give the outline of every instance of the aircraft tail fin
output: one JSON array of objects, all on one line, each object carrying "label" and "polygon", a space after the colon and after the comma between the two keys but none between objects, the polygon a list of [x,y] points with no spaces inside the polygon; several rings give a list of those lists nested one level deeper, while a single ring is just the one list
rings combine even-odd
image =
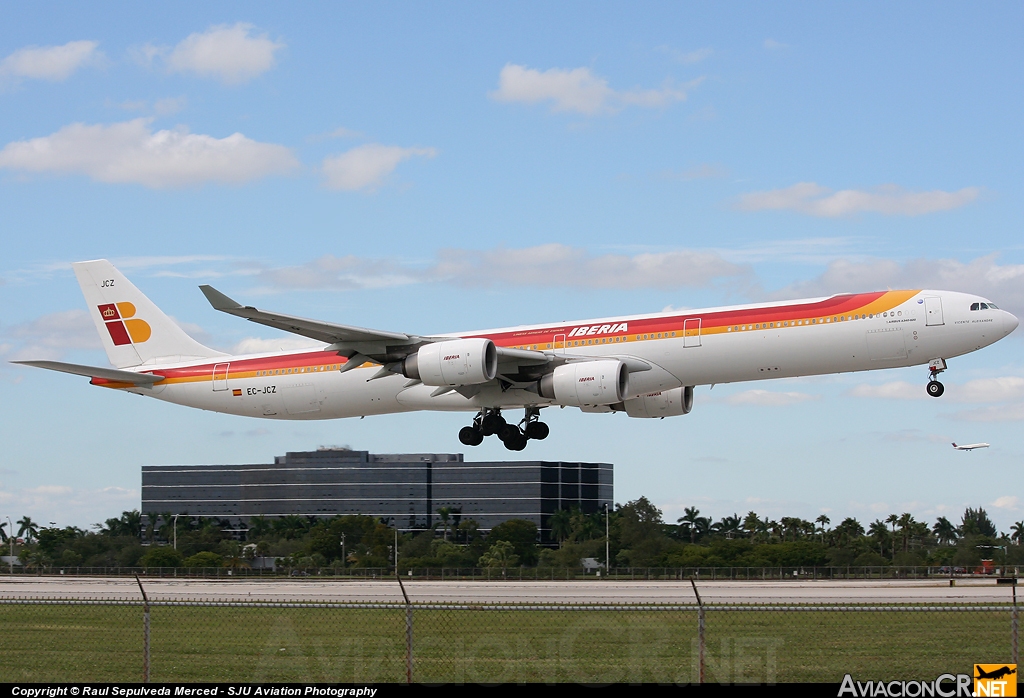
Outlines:
[{"label": "aircraft tail fin", "polygon": [[174,362],[200,358],[211,358],[224,355],[199,343],[189,336],[142,293],[106,259],[74,263],[73,268],[109,359],[118,369],[159,361]]}]

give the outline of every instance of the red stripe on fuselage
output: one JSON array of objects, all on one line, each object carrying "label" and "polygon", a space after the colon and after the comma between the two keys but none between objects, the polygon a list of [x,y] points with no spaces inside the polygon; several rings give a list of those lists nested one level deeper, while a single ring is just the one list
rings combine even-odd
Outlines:
[{"label": "red stripe on fuselage", "polygon": [[[491,339],[497,346],[546,345],[552,343],[556,335],[566,335],[567,343],[581,337],[568,338],[568,334],[575,328],[607,324],[613,328],[626,322],[628,331],[587,334],[588,338],[618,335],[648,335],[682,330],[685,320],[699,318],[703,330],[737,325],[831,316],[857,311],[883,297],[887,291],[837,296],[811,303],[745,308],[733,310],[685,313],[669,316],[635,319],[615,319],[567,324],[505,332],[473,334],[464,337],[483,337]],[[158,370],[169,380],[211,380],[215,364],[230,363],[228,378],[255,372],[312,368],[345,364],[347,360],[335,353],[318,351],[245,359],[226,357],[222,360],[200,365]]]}]

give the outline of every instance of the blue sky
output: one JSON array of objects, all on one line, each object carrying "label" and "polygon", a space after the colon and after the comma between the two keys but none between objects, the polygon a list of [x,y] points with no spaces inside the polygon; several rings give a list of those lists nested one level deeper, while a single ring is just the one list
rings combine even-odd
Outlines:
[{"label": "blue sky", "polygon": [[[280,311],[359,325],[423,333],[900,287],[958,290],[981,294],[1024,316],[1022,9],[1019,5],[754,3],[729,5],[580,3],[492,5],[184,3],[0,4],[0,222],[4,250],[0,272],[0,515],[84,526],[138,505],[140,465],[264,461],[284,452],[338,444],[379,452],[465,450],[455,437],[465,415],[418,414],[318,423],[263,422],[196,411],[92,388],[87,381],[7,364],[12,359],[47,358],[106,365],[68,263],[107,257],[200,341],[229,351],[295,346],[295,339],[212,311],[196,287],[209,282],[233,297]],[[551,438],[532,443],[524,457],[615,462],[617,502],[647,495],[673,520],[693,504],[715,519],[734,512],[870,520],[907,511],[928,522],[983,505],[1002,530],[1024,517],[1023,475],[1024,369],[1019,332],[991,348],[951,361],[941,401],[924,396],[925,368],[698,389],[693,414],[660,422],[553,409]],[[469,458],[506,458],[502,445],[490,439]],[[986,452],[954,453],[952,441],[993,443]]]}]

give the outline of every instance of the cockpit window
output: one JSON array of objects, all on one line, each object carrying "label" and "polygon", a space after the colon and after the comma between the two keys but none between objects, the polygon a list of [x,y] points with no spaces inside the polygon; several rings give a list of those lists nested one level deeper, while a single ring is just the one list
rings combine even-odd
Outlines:
[{"label": "cockpit window", "polygon": [[971,304],[970,309],[971,311],[975,311],[980,309],[981,304],[976,302]]},{"label": "cockpit window", "polygon": [[998,308],[994,303],[988,302],[983,302],[981,303],[973,303],[970,308],[972,311],[975,310],[998,309]]},{"label": "cockpit window", "polygon": [[989,303],[987,304],[989,309],[998,309],[998,307],[993,303]]}]

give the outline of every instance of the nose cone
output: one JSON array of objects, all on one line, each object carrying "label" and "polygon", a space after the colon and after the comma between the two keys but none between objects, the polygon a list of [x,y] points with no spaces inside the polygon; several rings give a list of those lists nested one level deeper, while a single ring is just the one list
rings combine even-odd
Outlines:
[{"label": "nose cone", "polygon": [[1017,317],[1008,312],[1004,311],[1004,330],[1006,335],[1008,335],[1014,331],[1019,325],[1019,321]]}]

